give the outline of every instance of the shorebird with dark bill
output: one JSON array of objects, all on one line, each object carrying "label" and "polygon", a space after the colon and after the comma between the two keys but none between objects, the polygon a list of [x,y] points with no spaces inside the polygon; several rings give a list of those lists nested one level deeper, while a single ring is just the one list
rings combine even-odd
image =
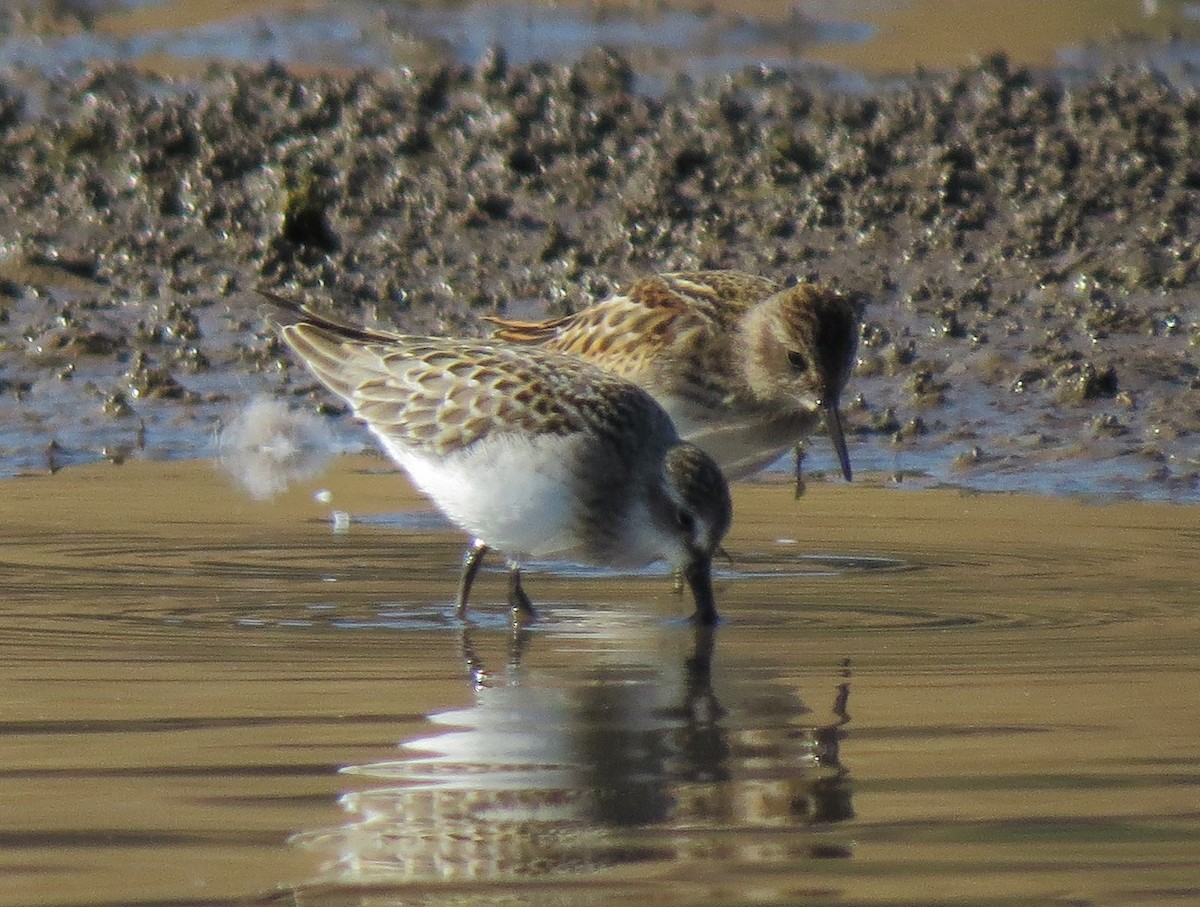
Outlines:
[{"label": "shorebird with dark bill", "polygon": [[632,382],[576,357],[548,349],[516,347],[496,341],[413,336],[363,328],[326,316],[267,291],[259,291],[295,319],[281,328],[282,338],[324,386],[347,402],[409,478],[449,519],[475,539],[464,559],[457,601],[458,614],[464,616],[474,578],[485,553],[493,547],[508,556],[510,601],[514,622],[533,617],[533,608],[521,584],[521,564],[529,559],[563,559],[603,566],[639,566],[662,559],[679,571],[694,595],[696,622],[709,626],[717,621],[710,563],[731,523],[731,502],[725,477],[713,459],[698,446],[681,440],[671,419],[652,396]]}]

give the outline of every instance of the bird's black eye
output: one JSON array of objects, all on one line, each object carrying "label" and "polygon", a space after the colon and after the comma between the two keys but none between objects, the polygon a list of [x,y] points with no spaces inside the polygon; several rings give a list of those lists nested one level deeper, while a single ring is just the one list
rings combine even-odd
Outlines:
[{"label": "bird's black eye", "polygon": [[695,520],[692,514],[686,511],[682,510],[677,513],[677,524],[682,531],[690,535],[694,531],[695,525]]},{"label": "bird's black eye", "polygon": [[787,353],[787,358],[790,365],[797,371],[806,371],[809,366],[808,358],[803,354],[797,351],[789,350]]}]

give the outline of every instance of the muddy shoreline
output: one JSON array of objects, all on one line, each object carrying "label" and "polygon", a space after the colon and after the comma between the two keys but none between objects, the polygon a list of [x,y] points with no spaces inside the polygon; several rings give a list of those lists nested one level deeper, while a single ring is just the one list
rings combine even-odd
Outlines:
[{"label": "muddy shoreline", "polygon": [[[285,286],[331,300],[355,316],[429,333],[480,333],[479,314],[566,312],[646,271],[720,266],[831,283],[867,303],[860,362],[846,409],[856,469],[927,482],[1187,500],[1200,498],[1197,246],[1200,222],[1200,98],[1194,86],[1145,68],[1118,68],[1088,77],[1023,70],[999,55],[967,69],[841,92],[818,74],[754,69],[708,82],[678,81],[654,96],[639,89],[635,70],[620,55],[596,50],[573,65],[511,65],[497,52],[478,65],[301,77],[279,66],[211,69],[204,77],[174,81],[111,65],[69,81],[23,71],[0,82],[0,201],[8,215],[0,229],[0,420],[0,472],[11,474],[101,458],[196,456],[211,453],[215,428],[256,394],[311,404],[312,384],[265,329],[255,285]],[[823,439],[815,438],[810,465],[832,467]]]}]

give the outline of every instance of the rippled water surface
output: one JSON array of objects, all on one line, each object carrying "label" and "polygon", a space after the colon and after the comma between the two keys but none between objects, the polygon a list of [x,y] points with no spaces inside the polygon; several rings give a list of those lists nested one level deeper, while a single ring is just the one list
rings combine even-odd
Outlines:
[{"label": "rippled water surface", "polygon": [[344,461],[321,481],[264,505],[249,502],[206,462],[83,467],[4,481],[0,555],[0,878],[0,904],[268,904],[1162,904],[1200,901],[1200,629],[1195,508],[1153,504],[1086,505],[1046,499],[814,483],[799,502],[781,485],[742,485],[717,593],[725,621],[711,638],[693,633],[665,575],[594,575],[545,564],[526,581],[543,614],[533,629],[514,635],[504,621],[500,572],[481,575],[471,623],[459,626],[450,605],[461,545],[378,460]]}]

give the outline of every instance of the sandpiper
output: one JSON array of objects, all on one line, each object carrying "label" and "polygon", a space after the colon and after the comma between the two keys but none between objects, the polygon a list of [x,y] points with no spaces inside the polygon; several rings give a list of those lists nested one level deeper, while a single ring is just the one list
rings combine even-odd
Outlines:
[{"label": "sandpiper", "polygon": [[710,453],[731,480],[759,471],[795,445],[814,427],[822,413],[846,481],[853,477],[839,410],[840,397],[854,365],[859,327],[859,313],[846,297],[816,284],[802,282],[786,287],[767,279],[731,269],[666,273],[637,279],[625,289],[571,316],[530,323],[491,317],[497,339],[560,351],[585,359],[648,390],[671,416],[680,435]]},{"label": "sandpiper", "polygon": [[561,558],[594,565],[637,566],[663,559],[682,574],[694,594],[697,623],[711,626],[717,619],[711,580],[711,560],[731,522],[731,503],[725,478],[716,463],[697,446],[680,440],[671,419],[649,394],[631,382],[577,358],[550,350],[518,348],[494,341],[412,336],[354,326],[262,289],[263,295],[295,316],[296,321],[281,328],[283,338],[324,386],[346,401],[421,492],[475,540],[464,558],[456,611],[464,617],[471,588],[484,554],[492,547],[508,556],[509,598],[515,623],[533,617],[533,608],[521,584],[520,565],[527,559]]}]

